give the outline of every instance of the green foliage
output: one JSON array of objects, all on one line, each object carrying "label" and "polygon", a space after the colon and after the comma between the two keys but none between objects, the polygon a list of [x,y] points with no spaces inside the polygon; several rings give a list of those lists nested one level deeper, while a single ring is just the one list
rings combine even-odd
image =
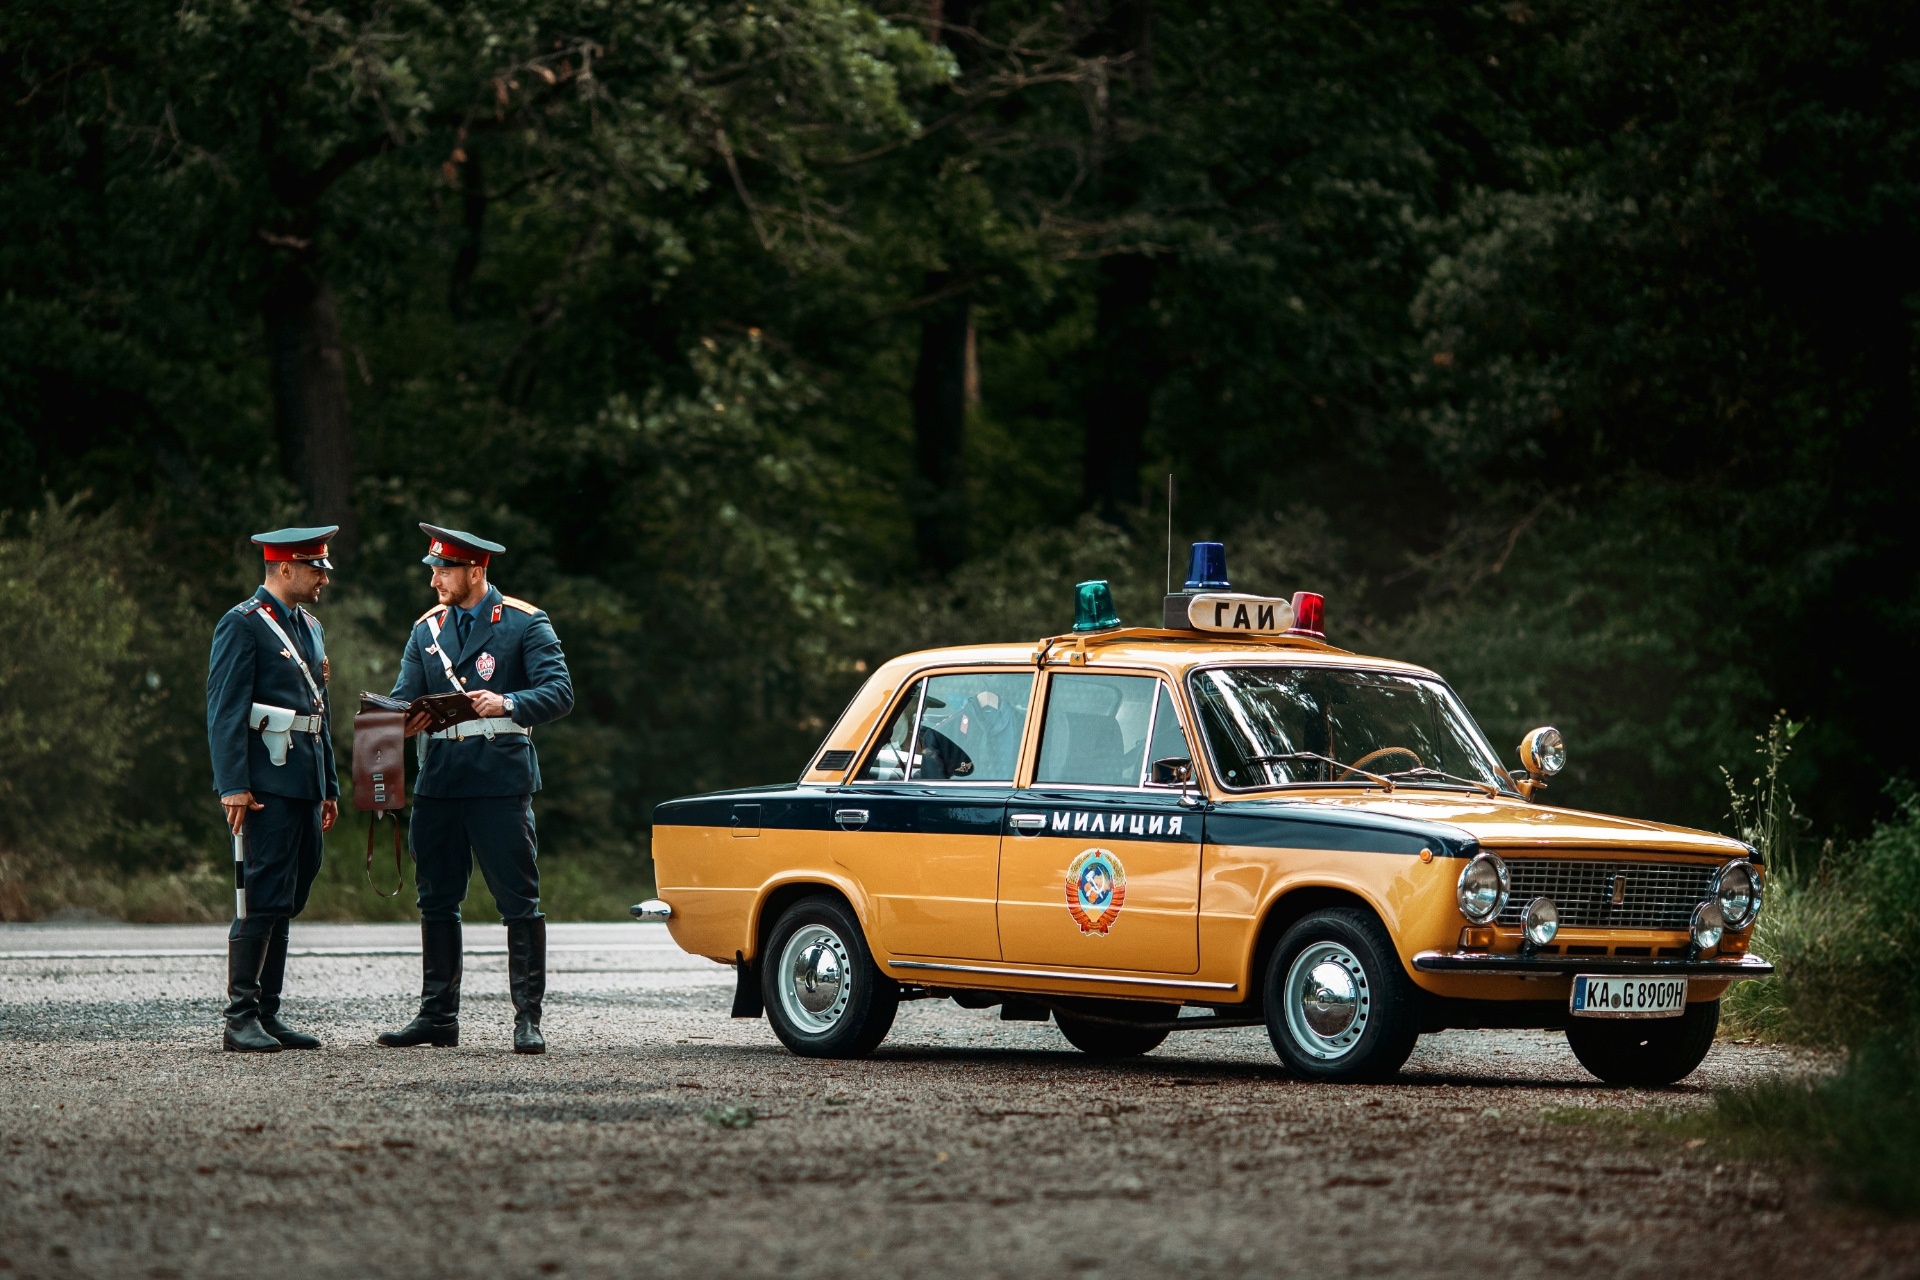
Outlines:
[{"label": "green foliage", "polygon": [[204,788],[204,742],[193,719],[200,708],[199,673],[192,651],[181,644],[182,601],[125,580],[126,529],[117,518],[93,519],[52,501],[26,518],[18,535],[0,537],[0,616],[10,618],[8,640],[0,649],[0,853],[61,857],[94,855],[124,866],[137,861],[159,871],[184,866],[194,837],[217,812]]},{"label": "green foliage", "polygon": [[1920,1170],[1911,1157],[1920,1138],[1920,1038],[1910,1027],[1880,1033],[1856,1050],[1843,1071],[1834,1076],[1778,1079],[1716,1094],[1713,1121],[1718,1132],[1746,1142],[1771,1155],[1818,1163],[1825,1171],[1829,1192],[1842,1202],[1906,1216],[1920,1215]]},{"label": "green foliage", "polygon": [[[1768,1154],[1820,1164],[1834,1196],[1904,1216],[1920,1213],[1920,1179],[1910,1155],[1920,1135],[1920,794],[1907,784],[1894,789],[1896,817],[1877,825],[1866,839],[1836,851],[1830,844],[1817,866],[1769,878],[1769,895],[1753,939],[1753,950],[1777,964],[1774,979],[1735,986],[1725,1001],[1728,1028],[1801,1043],[1844,1046],[1849,1055],[1836,1075],[1775,1079],[1717,1094],[1712,1129]],[[1735,812],[1750,840],[1776,843],[1795,829],[1793,802],[1778,783],[1779,767],[1800,727],[1777,716],[1759,747],[1766,769],[1747,792],[1735,790]]]},{"label": "green foliage", "polygon": [[1772,720],[1765,735],[1757,739],[1763,768],[1744,791],[1725,768],[1721,769],[1731,800],[1730,815],[1741,837],[1761,855],[1771,878],[1786,887],[1802,883],[1807,873],[1800,856],[1799,839],[1807,825],[1782,777],[1794,740],[1805,727],[1805,722],[1793,722],[1781,711]]},{"label": "green foliage", "polygon": [[[1224,536],[1240,586],[1325,592],[1335,642],[1428,663],[1454,683],[1498,744],[1552,721],[1572,747],[1553,801],[1711,826],[1725,809],[1715,770],[1776,707],[1809,724],[1781,772],[1820,829],[1858,837],[1889,812],[1880,782],[1911,764],[1884,670],[1920,630],[1907,486],[1916,447],[1916,48],[1920,11],[1886,1],[1724,8],[1569,0],[1477,7],[1433,1],[946,5],[904,12],[819,0],[291,4],[291,0],[22,0],[0,13],[0,502],[22,513],[87,492],[74,520],[116,510],[149,550],[109,567],[132,622],[53,619],[6,698],[87,685],[73,656],[103,646],[113,677],[160,673],[149,736],[79,747],[114,836],[83,850],[61,804],[0,818],[17,860],[27,826],[68,857],[171,874],[216,851],[194,697],[210,619],[252,588],[245,533],[302,519],[308,476],[276,387],[289,366],[267,304],[296,275],[331,287],[360,537],[323,609],[342,691],[388,686],[404,626],[426,606],[415,522],[454,523],[506,541],[499,585],[550,610],[577,671],[579,710],[543,733],[543,848],[637,867],[653,803],[691,790],[791,777],[870,665],[908,647],[1058,633],[1077,579],[1109,577],[1124,619],[1155,619],[1165,571],[1159,477],[1179,476],[1178,539]],[[929,332],[957,314],[970,332],[964,440],[944,489],[927,474],[913,412]],[[953,529],[952,557],[931,570],[915,536],[930,509]],[[33,586],[32,609],[96,588],[84,576]],[[1783,842],[1777,872],[1805,880]]]},{"label": "green foliage", "polygon": [[1861,1045],[1886,1029],[1920,1026],[1920,796],[1909,787],[1897,793],[1897,814],[1859,842],[1827,853],[1816,870],[1804,880],[1769,881],[1769,893],[1753,941],[1753,950],[1776,963],[1778,976],[1764,983],[1740,984],[1729,994],[1727,1008],[1732,1025],[1777,1038],[1817,1044]]}]

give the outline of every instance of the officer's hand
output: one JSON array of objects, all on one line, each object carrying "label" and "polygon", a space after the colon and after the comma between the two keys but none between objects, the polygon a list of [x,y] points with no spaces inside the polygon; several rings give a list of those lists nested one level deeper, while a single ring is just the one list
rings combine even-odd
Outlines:
[{"label": "officer's hand", "polygon": [[404,726],[404,736],[409,737],[414,736],[424,731],[431,722],[432,718],[430,714],[423,710],[409,715]]},{"label": "officer's hand", "polygon": [[330,831],[337,821],[339,809],[338,801],[334,799],[322,800],[321,811],[321,819],[323,832]]},{"label": "officer's hand", "polygon": [[503,695],[488,690],[478,692],[470,692],[468,696],[478,714],[483,717],[498,717],[506,715]]},{"label": "officer's hand", "polygon": [[250,810],[256,811],[265,808],[264,804],[255,801],[250,791],[243,791],[222,797],[222,803],[230,830],[235,835],[242,834],[246,815]]}]

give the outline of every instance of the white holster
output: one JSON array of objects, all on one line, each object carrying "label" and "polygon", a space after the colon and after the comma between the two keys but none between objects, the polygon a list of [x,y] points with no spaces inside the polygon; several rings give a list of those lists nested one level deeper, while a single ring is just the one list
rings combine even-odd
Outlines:
[{"label": "white holster", "polygon": [[292,733],[297,732],[318,733],[322,718],[318,715],[301,715],[292,709],[253,703],[249,715],[249,728],[261,732],[273,766],[284,766],[288,756]]}]

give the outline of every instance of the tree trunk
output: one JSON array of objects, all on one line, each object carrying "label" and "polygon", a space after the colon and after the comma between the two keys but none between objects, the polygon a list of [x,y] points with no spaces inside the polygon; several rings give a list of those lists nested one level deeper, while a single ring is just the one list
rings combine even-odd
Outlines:
[{"label": "tree trunk", "polygon": [[464,323],[470,314],[472,281],[480,260],[487,202],[483,172],[478,154],[469,154],[461,166],[462,188],[462,239],[451,270],[448,292],[449,312],[456,323]]},{"label": "tree trunk", "polygon": [[[921,567],[936,573],[947,573],[968,555],[965,496],[962,482],[961,459],[967,410],[969,336],[971,328],[971,299],[964,293],[930,305],[924,310],[919,357],[912,392],[917,474],[912,502],[916,549]],[[951,285],[947,272],[932,272],[926,278],[926,292],[934,295]]]},{"label": "tree trunk", "polygon": [[1152,257],[1128,255],[1107,258],[1101,262],[1092,381],[1083,398],[1084,424],[1083,484],[1085,503],[1107,520],[1116,521],[1140,501],[1140,473],[1153,393],[1166,367],[1151,309],[1156,263]]},{"label": "tree trunk", "polygon": [[353,500],[353,460],[346,378],[334,296],[327,278],[310,256],[288,264],[268,292],[263,308],[270,356],[270,375],[283,468],[301,491],[309,520],[341,526],[334,545],[341,556],[349,554],[358,535]]}]

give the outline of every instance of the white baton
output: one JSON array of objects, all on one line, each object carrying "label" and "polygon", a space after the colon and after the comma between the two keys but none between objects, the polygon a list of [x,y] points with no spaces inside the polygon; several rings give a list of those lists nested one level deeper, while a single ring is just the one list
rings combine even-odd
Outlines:
[{"label": "white baton", "polygon": [[245,837],[243,833],[235,833],[233,837],[235,906],[235,920],[245,920],[248,916],[245,887]]}]

